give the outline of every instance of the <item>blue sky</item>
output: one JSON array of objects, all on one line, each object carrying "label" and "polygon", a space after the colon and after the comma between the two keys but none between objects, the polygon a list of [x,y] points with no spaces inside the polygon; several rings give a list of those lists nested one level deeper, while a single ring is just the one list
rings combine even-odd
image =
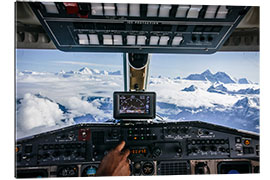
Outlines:
[{"label": "blue sky", "polygon": [[[225,72],[233,77],[240,78],[245,77],[254,82],[259,82],[259,52],[219,52],[212,55],[194,55],[172,54],[153,54],[150,63],[150,75],[157,76],[159,75],[167,77],[185,77],[192,73],[200,73],[208,69],[213,73],[220,71]],[[16,66],[18,71],[28,70],[42,72],[58,72],[62,70],[66,71],[77,70],[84,66],[94,69],[113,71],[120,70],[122,71],[122,53],[69,53],[56,50],[16,50]]]}]

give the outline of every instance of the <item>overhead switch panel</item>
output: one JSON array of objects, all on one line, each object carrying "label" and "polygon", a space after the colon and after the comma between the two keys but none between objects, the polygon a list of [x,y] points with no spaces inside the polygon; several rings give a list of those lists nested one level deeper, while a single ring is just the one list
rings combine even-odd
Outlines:
[{"label": "overhead switch panel", "polygon": [[216,52],[228,38],[233,31],[250,8],[247,6],[191,5],[175,4],[144,4],[112,3],[95,3],[49,2],[29,2],[30,6],[44,28],[48,35],[52,40],[57,48],[63,51],[80,52],[118,52],[141,53],[178,53],[201,54],[210,54]]}]

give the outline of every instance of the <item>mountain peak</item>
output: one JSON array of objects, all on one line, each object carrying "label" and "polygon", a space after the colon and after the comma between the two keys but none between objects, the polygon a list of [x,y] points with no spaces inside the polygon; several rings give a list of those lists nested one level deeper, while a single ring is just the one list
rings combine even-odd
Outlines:
[{"label": "mountain peak", "polygon": [[191,87],[187,87],[182,90],[182,91],[193,92],[197,89],[197,87],[193,85],[189,86]]},{"label": "mountain peak", "polygon": [[231,77],[224,72],[218,72],[214,74],[213,75],[209,69],[207,69],[207,70],[200,74],[191,74],[186,78],[184,79],[191,80],[198,80],[205,81],[207,80],[213,83],[218,82],[224,83],[226,84],[231,83],[235,83],[235,81],[231,79]]},{"label": "mountain peak", "polygon": [[231,77],[224,72],[216,72],[218,73],[214,74],[215,79],[218,81],[226,84],[231,83],[235,83],[235,81],[233,81]]},{"label": "mountain peak", "polygon": [[92,75],[93,74],[91,70],[87,67],[84,67],[80,69],[79,72],[81,74],[87,74]]},{"label": "mountain peak", "polygon": [[213,75],[209,69],[206,70],[201,74],[206,75]]},{"label": "mountain peak", "polygon": [[89,70],[89,71],[91,70],[87,67],[82,67],[84,68],[79,69],[79,71]]}]

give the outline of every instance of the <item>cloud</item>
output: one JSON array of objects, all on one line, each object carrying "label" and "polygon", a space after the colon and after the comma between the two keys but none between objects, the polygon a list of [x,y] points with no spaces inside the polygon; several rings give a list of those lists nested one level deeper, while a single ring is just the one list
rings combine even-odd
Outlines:
[{"label": "cloud", "polygon": [[46,126],[46,127],[58,125],[56,124],[61,123],[61,119],[63,118],[63,113],[59,108],[57,104],[48,100],[43,98],[39,98],[34,95],[27,93],[25,95],[18,108],[17,115],[17,128],[25,132],[34,128],[36,128],[42,126]]},{"label": "cloud", "polygon": [[74,61],[54,61],[54,63],[61,64],[69,64],[73,65],[88,66],[103,67],[114,67],[119,68],[123,67],[121,65],[107,64],[99,64],[86,62]]},{"label": "cloud", "polygon": [[81,98],[75,97],[71,97],[69,98],[68,98],[66,103],[64,103],[67,108],[71,110],[70,111],[74,117],[77,116],[81,116],[86,114],[90,114],[94,116],[98,116],[97,118],[107,118],[110,116],[107,114],[105,114],[103,110],[99,109],[100,103],[96,102],[91,103],[80,99]]}]

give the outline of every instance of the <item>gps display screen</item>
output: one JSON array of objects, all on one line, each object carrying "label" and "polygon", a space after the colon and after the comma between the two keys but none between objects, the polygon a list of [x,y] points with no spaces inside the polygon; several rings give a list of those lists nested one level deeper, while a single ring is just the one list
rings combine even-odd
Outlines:
[{"label": "gps display screen", "polygon": [[155,99],[156,97],[154,92],[115,92],[114,95],[114,118],[119,119],[151,119],[155,118],[155,108],[156,104],[155,103]]}]

